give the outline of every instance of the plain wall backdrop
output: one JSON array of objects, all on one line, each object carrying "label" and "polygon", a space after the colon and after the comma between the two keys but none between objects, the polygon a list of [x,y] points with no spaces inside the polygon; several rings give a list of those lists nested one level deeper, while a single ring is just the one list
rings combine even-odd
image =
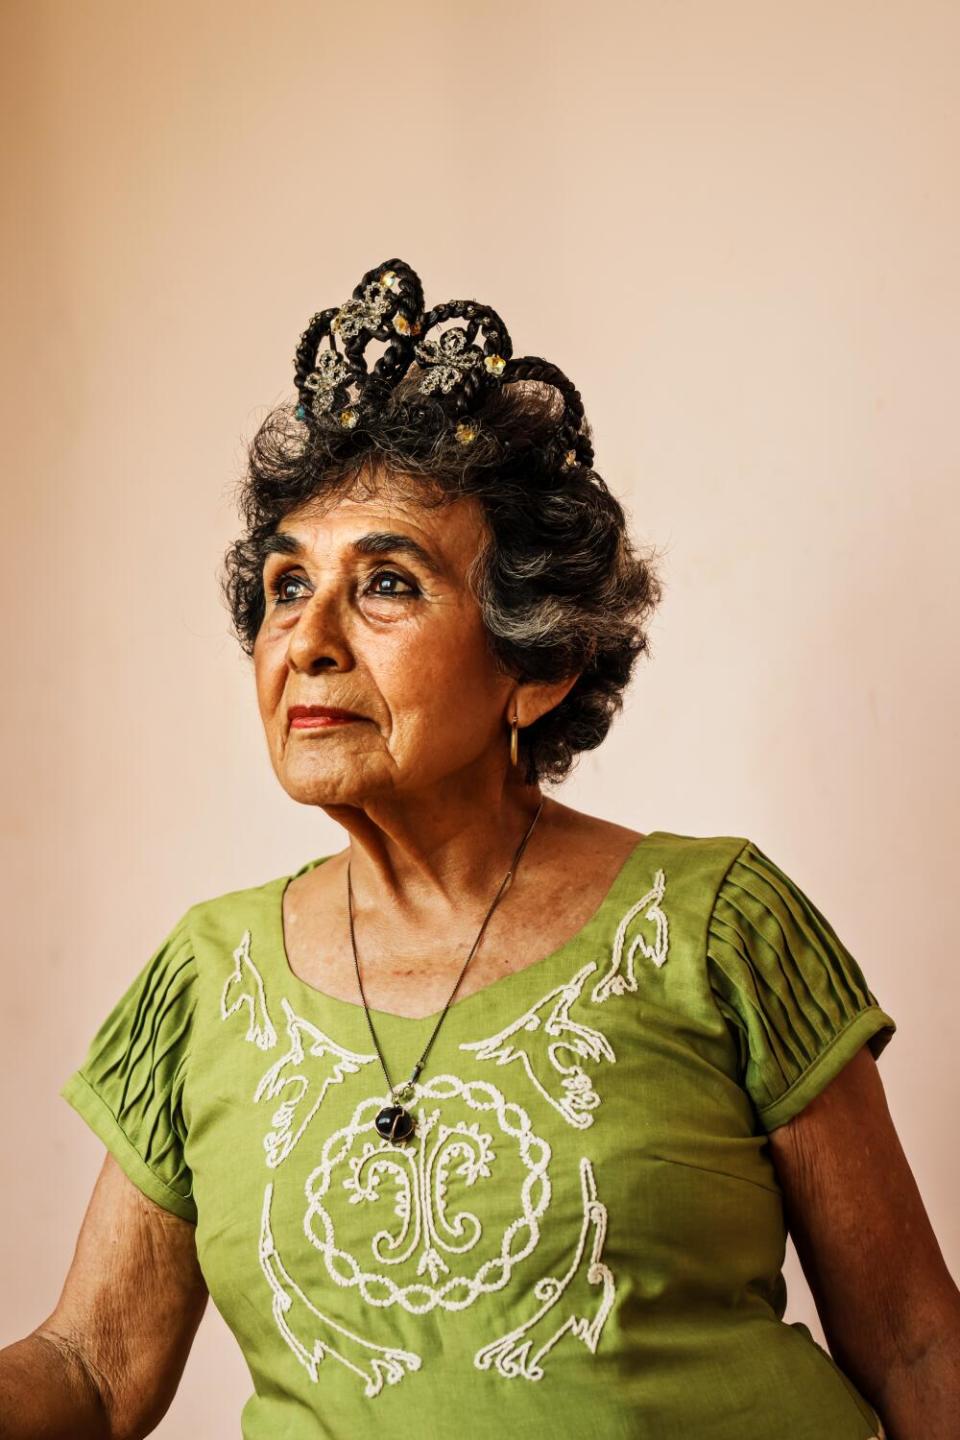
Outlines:
[{"label": "plain wall backdrop", "polygon": [[[270,405],[293,395],[292,352],[311,313],[344,300],[367,268],[399,255],[421,273],[428,301],[474,297],[501,312],[519,353],[545,354],[574,378],[594,428],[598,470],[626,505],[637,541],[663,547],[666,594],[620,721],[556,796],[643,831],[749,835],[789,873],[831,920],[899,1029],[879,1063],[891,1110],[952,1273],[960,1272],[957,1043],[958,667],[958,184],[960,9],[948,0],[808,0],[808,4],[691,0],[364,4],[79,0],[7,0],[2,9],[4,379],[4,882],[1,1344],[20,1338],[54,1307],[104,1150],[57,1092],[105,1015],[177,917],[191,902],[287,873],[344,843],[338,826],[287,799],[270,770],[252,683],[216,588],[221,554],[240,524],[232,501],[247,442]],[[234,1438],[251,1381],[237,1346],[211,1303],[160,1437]],[[788,1314],[823,1335],[791,1245]]]}]

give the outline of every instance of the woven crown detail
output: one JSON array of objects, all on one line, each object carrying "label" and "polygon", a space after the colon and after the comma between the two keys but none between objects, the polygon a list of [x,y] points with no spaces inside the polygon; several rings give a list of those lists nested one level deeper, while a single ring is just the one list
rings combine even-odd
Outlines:
[{"label": "woven crown detail", "polygon": [[[555,445],[562,466],[593,465],[592,442],[580,431],[585,416],[579,392],[559,368],[537,356],[513,357],[512,339],[497,311],[474,300],[450,301],[425,311],[421,278],[404,260],[394,258],[367,271],[344,304],[315,313],[300,338],[294,362],[299,401],[295,414],[305,425],[350,429],[360,424],[367,413],[387,402],[392,388],[406,376],[413,362],[421,369],[417,392],[443,405],[459,442],[468,447],[481,431],[477,411],[492,388],[522,380],[537,381],[553,386],[563,398],[563,411],[557,422]],[[383,352],[369,368],[365,352],[372,341],[386,342]]]}]

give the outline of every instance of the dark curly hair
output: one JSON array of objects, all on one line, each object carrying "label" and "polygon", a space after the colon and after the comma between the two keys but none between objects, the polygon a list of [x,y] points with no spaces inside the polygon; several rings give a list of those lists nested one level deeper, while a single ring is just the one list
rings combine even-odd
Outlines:
[{"label": "dark curly hair", "polygon": [[289,404],[272,408],[249,445],[247,471],[238,484],[237,504],[247,529],[226,551],[219,583],[242,649],[249,657],[266,611],[262,577],[266,539],[295,508],[387,481],[426,507],[441,506],[464,496],[476,496],[485,520],[485,539],[466,577],[479,606],[495,661],[503,672],[520,681],[556,681],[577,673],[576,683],[555,707],[519,733],[526,783],[559,782],[570,772],[578,753],[598,747],[619,710],[637,658],[650,650],[646,622],[662,596],[663,584],[655,568],[655,551],[640,555],[628,536],[624,509],[589,466],[564,467],[556,458],[557,390],[551,387],[549,362],[538,361],[535,381],[522,380],[491,392],[474,414],[480,429],[469,449],[455,439],[443,405],[418,393],[418,364],[394,387],[387,402],[352,429],[306,429]]}]

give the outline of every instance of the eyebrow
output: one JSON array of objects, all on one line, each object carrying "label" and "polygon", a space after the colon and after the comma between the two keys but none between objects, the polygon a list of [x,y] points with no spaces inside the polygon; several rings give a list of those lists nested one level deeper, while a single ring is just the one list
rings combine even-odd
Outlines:
[{"label": "eyebrow", "polygon": [[[350,548],[356,555],[378,555],[388,553],[404,553],[420,563],[428,572],[441,579],[446,572],[436,557],[412,537],[401,532],[375,531],[354,539]],[[305,553],[305,548],[295,535],[275,530],[260,541],[258,548],[261,565],[273,554],[298,555]]]}]

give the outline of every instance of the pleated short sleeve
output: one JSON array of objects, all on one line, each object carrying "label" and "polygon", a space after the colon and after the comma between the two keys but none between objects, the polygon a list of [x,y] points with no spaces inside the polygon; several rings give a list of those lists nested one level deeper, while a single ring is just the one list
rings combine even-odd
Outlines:
[{"label": "pleated short sleeve", "polygon": [[94,1034],[82,1064],[70,1075],[59,1092],[78,1112],[109,1149],[132,1182],[153,1201],[194,1224],[198,1216],[192,1193],[192,1177],[184,1156],[186,1129],[183,1112],[183,1090],[189,1063],[190,1040],[196,995],[196,964],[185,914],[161,943]]},{"label": "pleated short sleeve", "polygon": [[711,985],[721,1010],[733,1028],[740,1048],[741,1081],[753,1101],[763,1130],[769,1131],[792,1118],[826,1087],[865,1042],[877,1058],[895,1033],[896,1024],[869,988],[862,969],[821,912],[805,894],[756,844],[748,840],[726,873],[717,894],[708,929],[708,967]]}]

